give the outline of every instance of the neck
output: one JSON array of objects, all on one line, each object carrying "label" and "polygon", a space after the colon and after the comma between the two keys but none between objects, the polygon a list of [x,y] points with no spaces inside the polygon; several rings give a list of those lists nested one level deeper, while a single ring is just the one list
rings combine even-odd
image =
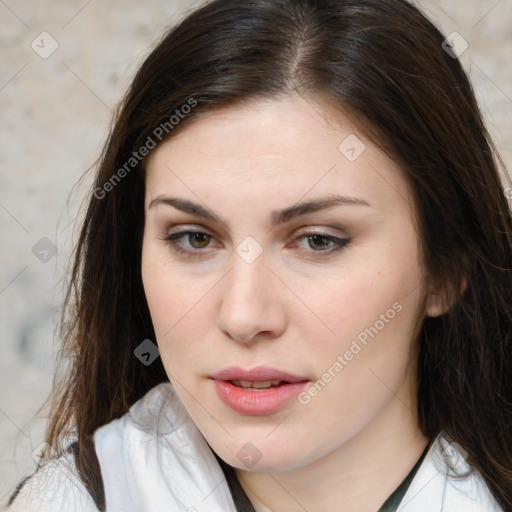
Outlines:
[{"label": "neck", "polygon": [[339,510],[341,503],[343,512],[360,512],[378,509],[405,478],[418,460],[428,443],[428,439],[422,433],[417,424],[417,418],[411,411],[415,410],[394,397],[374,420],[355,436],[324,457],[306,466],[287,472],[253,472],[237,469],[236,473],[241,485],[257,512],[303,512],[308,509],[320,512]]}]

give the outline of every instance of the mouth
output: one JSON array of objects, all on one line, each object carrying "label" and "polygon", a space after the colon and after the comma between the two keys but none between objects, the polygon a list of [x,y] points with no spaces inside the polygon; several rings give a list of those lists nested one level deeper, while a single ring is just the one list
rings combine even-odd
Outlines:
[{"label": "mouth", "polygon": [[307,377],[293,374],[289,372],[278,369],[268,366],[259,366],[251,369],[247,369],[237,366],[231,366],[223,369],[211,376],[213,379],[233,382],[240,386],[247,387],[254,387],[246,385],[247,383],[256,384],[261,384],[265,387],[278,385],[283,382],[286,383],[292,383],[308,381],[311,380]]},{"label": "mouth", "polygon": [[269,367],[261,366],[249,370],[238,367],[229,367],[222,370],[211,377],[220,400],[231,409],[240,414],[251,416],[257,416],[273,414],[283,408],[304,389],[310,379],[306,377],[293,374]]},{"label": "mouth", "polygon": [[252,382],[254,381],[236,380],[228,380],[232,385],[243,389],[256,391],[268,389],[286,384],[290,383],[282,380],[270,380],[260,381]]}]

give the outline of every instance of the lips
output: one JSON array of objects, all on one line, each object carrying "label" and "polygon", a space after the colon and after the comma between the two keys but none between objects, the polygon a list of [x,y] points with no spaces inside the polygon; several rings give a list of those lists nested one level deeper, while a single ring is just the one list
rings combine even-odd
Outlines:
[{"label": "lips", "polygon": [[301,392],[309,381],[307,377],[296,375],[270,367],[262,366],[251,369],[244,369],[240,367],[233,366],[224,369],[211,376],[218,395],[222,402],[236,412],[241,414],[253,416],[273,414],[283,408],[297,395]]},{"label": "lips", "polygon": [[210,377],[216,380],[233,381],[259,382],[268,381],[277,381],[281,382],[292,383],[308,381],[308,377],[295,375],[272,367],[261,366],[251,369],[246,369],[236,366],[232,366],[223,369]]}]

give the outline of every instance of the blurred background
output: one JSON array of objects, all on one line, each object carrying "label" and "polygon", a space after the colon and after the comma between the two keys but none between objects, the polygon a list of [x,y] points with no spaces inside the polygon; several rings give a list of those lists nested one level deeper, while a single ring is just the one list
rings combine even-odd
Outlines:
[{"label": "blurred background", "polygon": [[[59,349],[56,327],[63,299],[66,270],[79,225],[79,208],[92,184],[92,172],[86,173],[98,157],[107,133],[112,112],[141,62],[166,29],[203,2],[182,0],[64,0],[0,0],[0,162],[0,350],[0,505],[4,503],[18,481],[25,475],[34,472],[46,421],[45,414],[35,415],[52,388],[55,357]],[[427,0],[416,3],[450,38],[472,80],[489,128],[509,170],[512,164],[512,0]],[[512,189],[506,192],[512,203]]]}]

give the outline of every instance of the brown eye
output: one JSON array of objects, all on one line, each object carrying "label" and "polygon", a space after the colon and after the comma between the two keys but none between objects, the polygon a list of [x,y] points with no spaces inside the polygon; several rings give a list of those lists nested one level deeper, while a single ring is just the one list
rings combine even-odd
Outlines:
[{"label": "brown eye", "polygon": [[323,233],[306,232],[301,234],[296,240],[297,246],[311,253],[321,253],[327,255],[343,249],[349,244],[350,240],[347,238],[340,238]]},{"label": "brown eye", "polygon": [[207,246],[211,238],[209,234],[196,232],[188,234],[188,236],[189,242],[191,246],[197,249],[203,248]]},{"label": "brown eye", "polygon": [[317,250],[324,250],[329,248],[333,243],[331,239],[322,235],[316,234],[308,237],[308,243],[311,248]]},{"label": "brown eye", "polygon": [[165,236],[164,238],[175,251],[180,253],[187,254],[191,256],[195,255],[202,255],[204,251],[201,249],[206,249],[210,247],[210,243],[214,237],[207,233],[196,231],[186,230],[188,231],[182,231]]}]

